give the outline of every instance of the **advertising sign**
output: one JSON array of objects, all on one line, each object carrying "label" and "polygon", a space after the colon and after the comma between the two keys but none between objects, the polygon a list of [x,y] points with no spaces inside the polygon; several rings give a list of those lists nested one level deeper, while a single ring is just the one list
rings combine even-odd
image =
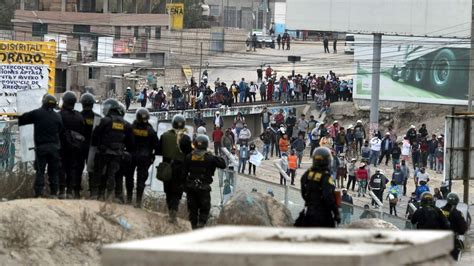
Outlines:
[{"label": "advertising sign", "polygon": [[[286,0],[286,25],[289,30],[306,30],[363,33],[379,33],[405,35],[439,37],[437,36],[450,37],[466,36],[470,34],[471,8],[471,0],[370,0]],[[322,10],[315,15],[314,10]]]},{"label": "advertising sign", "polygon": [[[445,104],[467,104],[469,68],[469,42],[464,39],[391,36],[382,36],[381,66],[380,77],[380,100]],[[373,39],[373,35],[354,35],[355,41],[354,60],[355,64],[354,89],[354,99],[370,99],[372,85]]]},{"label": "advertising sign", "polygon": [[0,114],[16,113],[16,108],[17,92],[22,90],[31,89],[40,89],[47,90],[49,94],[54,94],[55,71],[56,55],[56,41],[46,42],[10,41],[0,40],[0,47]]},{"label": "advertising sign", "polygon": [[181,30],[183,29],[184,9],[184,3],[173,3],[171,4],[166,4],[166,8],[167,14],[171,14],[172,18],[171,19],[171,29],[174,30]]}]

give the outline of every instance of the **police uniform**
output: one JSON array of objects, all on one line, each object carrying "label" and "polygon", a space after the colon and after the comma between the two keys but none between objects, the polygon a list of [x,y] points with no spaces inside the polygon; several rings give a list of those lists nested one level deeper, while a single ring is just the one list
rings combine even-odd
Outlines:
[{"label": "police uniform", "polygon": [[[163,182],[164,184],[164,191],[166,195],[166,202],[171,215],[175,215],[178,210],[180,201],[183,193],[184,177],[182,166],[186,154],[188,154],[192,151],[191,140],[186,134],[182,133],[177,134],[176,129],[171,129],[161,135],[159,142],[159,149],[158,154],[163,156],[163,161],[171,164],[172,174],[172,178],[168,181]],[[178,135],[180,135],[179,145],[178,144]]]},{"label": "police uniform", "polygon": [[35,160],[36,177],[34,186],[35,196],[39,197],[43,196],[44,182],[44,177],[46,166],[48,164],[48,173],[51,197],[56,197],[58,192],[58,177],[60,169],[60,156],[59,152],[60,146],[60,132],[63,127],[61,116],[52,109],[57,104],[57,100],[51,95],[46,95],[43,99],[43,105],[39,108],[21,115],[18,120],[20,126],[30,124],[34,124],[34,137],[36,161]]},{"label": "police uniform", "polygon": [[97,147],[98,151],[96,155],[93,183],[91,186],[91,197],[94,198],[98,196],[102,196],[106,188],[108,193],[108,197],[110,197],[116,186],[116,181],[115,181],[117,174],[120,170],[123,155],[126,147],[129,151],[134,149],[134,140],[130,124],[126,122],[116,109],[114,109],[109,111],[106,117],[102,118],[98,126],[93,131],[92,136],[91,145]]},{"label": "police uniform", "polygon": [[223,158],[215,156],[203,149],[195,149],[192,153],[187,155],[184,161],[184,170],[183,170],[186,180],[185,186],[187,198],[187,203],[190,221],[193,229],[203,227],[207,222],[211,205],[211,195],[210,197],[211,187],[210,185],[213,181],[213,176],[217,167],[223,169],[227,166]]},{"label": "police uniform", "polygon": [[439,208],[437,208],[434,204],[433,196],[428,192],[426,192],[421,195],[421,207],[416,210],[411,218],[411,223],[416,226],[417,229],[430,230],[449,230],[450,228],[449,223],[447,219]]},{"label": "police uniform", "polygon": [[301,179],[301,190],[302,196],[305,201],[306,210],[304,220],[302,226],[305,227],[336,227],[336,221],[340,221],[339,211],[337,206],[334,192],[335,188],[334,180],[331,176],[329,170],[322,170],[310,169],[304,173]]},{"label": "police uniform", "polygon": [[80,189],[81,187],[82,171],[79,172],[81,156],[81,150],[85,140],[83,127],[84,123],[82,115],[77,111],[63,106],[63,108],[60,112],[64,127],[61,136],[61,161],[62,165],[60,179],[60,197],[64,198],[67,194],[68,199],[74,197],[79,198]]},{"label": "police uniform", "polygon": [[447,195],[447,199],[448,203],[440,209],[447,219],[448,219],[451,230],[455,233],[454,240],[454,247],[451,252],[451,256],[458,261],[461,250],[465,247],[462,241],[458,239],[458,235],[463,235],[467,232],[468,228],[468,224],[460,211],[455,208],[458,203],[460,199],[455,194],[456,200],[454,204],[451,203],[451,196],[455,193],[451,193]]},{"label": "police uniform", "polygon": [[135,168],[137,171],[137,191],[136,200],[137,204],[140,204],[145,187],[145,183],[148,177],[148,169],[153,162],[158,149],[158,138],[156,132],[148,122],[142,123],[135,121],[132,125],[132,130],[136,145],[135,151],[132,155],[131,165],[126,177],[127,201],[131,203],[134,185],[134,176]]}]

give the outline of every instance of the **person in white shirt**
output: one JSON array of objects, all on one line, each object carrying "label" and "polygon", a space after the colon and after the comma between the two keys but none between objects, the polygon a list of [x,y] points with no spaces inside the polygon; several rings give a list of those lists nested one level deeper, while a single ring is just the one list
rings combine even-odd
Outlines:
[{"label": "person in white shirt", "polygon": [[256,93],[259,89],[259,88],[258,84],[257,84],[252,81],[250,84],[249,92],[250,94],[250,102],[256,102]]},{"label": "person in white shirt", "polygon": [[220,112],[218,111],[215,112],[214,121],[214,126],[217,127],[222,128],[224,127],[224,123],[223,119],[220,115]]},{"label": "person in white shirt", "polygon": [[416,179],[416,185],[419,186],[421,181],[423,181],[427,183],[429,182],[429,174],[426,172],[424,167],[421,167],[419,171],[417,173],[415,177]]},{"label": "person in white shirt", "polygon": [[404,139],[402,143],[401,152],[401,159],[406,161],[407,162],[409,161],[409,157],[411,149],[411,145],[407,137],[405,136],[404,135]]},{"label": "person in white shirt", "polygon": [[249,143],[251,136],[251,132],[248,128],[246,123],[243,124],[244,127],[241,129],[239,134],[238,137],[240,145],[247,144]]},{"label": "person in white shirt", "polygon": [[371,151],[370,155],[369,164],[372,164],[373,161],[374,167],[377,167],[377,163],[379,155],[381,148],[381,140],[377,137],[379,136],[374,135],[374,137],[369,141],[370,145]]}]

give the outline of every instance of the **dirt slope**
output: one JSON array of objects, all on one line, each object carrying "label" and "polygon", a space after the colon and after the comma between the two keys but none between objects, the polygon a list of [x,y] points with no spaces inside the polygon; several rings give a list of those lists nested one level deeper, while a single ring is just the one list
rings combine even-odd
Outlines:
[{"label": "dirt slope", "polygon": [[124,205],[107,204],[95,201],[79,200],[24,199],[0,203],[0,265],[32,264],[39,265],[62,265],[67,264],[96,265],[100,264],[100,249],[103,244],[143,238],[186,231],[191,230],[188,221],[180,220],[177,225],[169,224],[167,214],[149,212]]}]

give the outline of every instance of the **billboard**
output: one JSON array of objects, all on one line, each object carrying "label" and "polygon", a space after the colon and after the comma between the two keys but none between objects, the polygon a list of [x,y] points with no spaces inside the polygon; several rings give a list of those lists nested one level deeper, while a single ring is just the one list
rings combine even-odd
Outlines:
[{"label": "billboard", "polygon": [[16,113],[16,108],[17,92],[22,90],[31,89],[39,89],[48,90],[48,93],[54,94],[55,76],[56,50],[56,42],[40,42],[18,41],[7,41],[1,40],[0,43],[0,113]]},{"label": "billboard", "polygon": [[464,39],[390,36],[382,36],[381,63],[380,73],[374,73],[372,69],[373,55],[373,35],[355,35],[354,64],[355,68],[354,83],[354,99],[371,99],[371,83],[373,74],[380,74],[380,99],[393,101],[416,102],[447,104],[467,104],[469,68],[469,40]]},{"label": "billboard", "polygon": [[68,62],[67,43],[67,35],[57,34],[52,33],[44,35],[44,41],[47,42],[56,42],[56,49],[57,55],[61,56],[60,57],[61,62]]},{"label": "billboard", "polygon": [[183,29],[184,9],[184,3],[172,3],[170,4],[166,4],[166,8],[167,14],[171,14],[172,18],[171,19],[171,29],[174,30],[181,30]]},{"label": "billboard", "polygon": [[286,27],[291,30],[337,31],[341,32],[397,34],[401,35],[459,37],[470,35],[471,0],[350,0],[286,0],[287,5],[286,16]]}]

